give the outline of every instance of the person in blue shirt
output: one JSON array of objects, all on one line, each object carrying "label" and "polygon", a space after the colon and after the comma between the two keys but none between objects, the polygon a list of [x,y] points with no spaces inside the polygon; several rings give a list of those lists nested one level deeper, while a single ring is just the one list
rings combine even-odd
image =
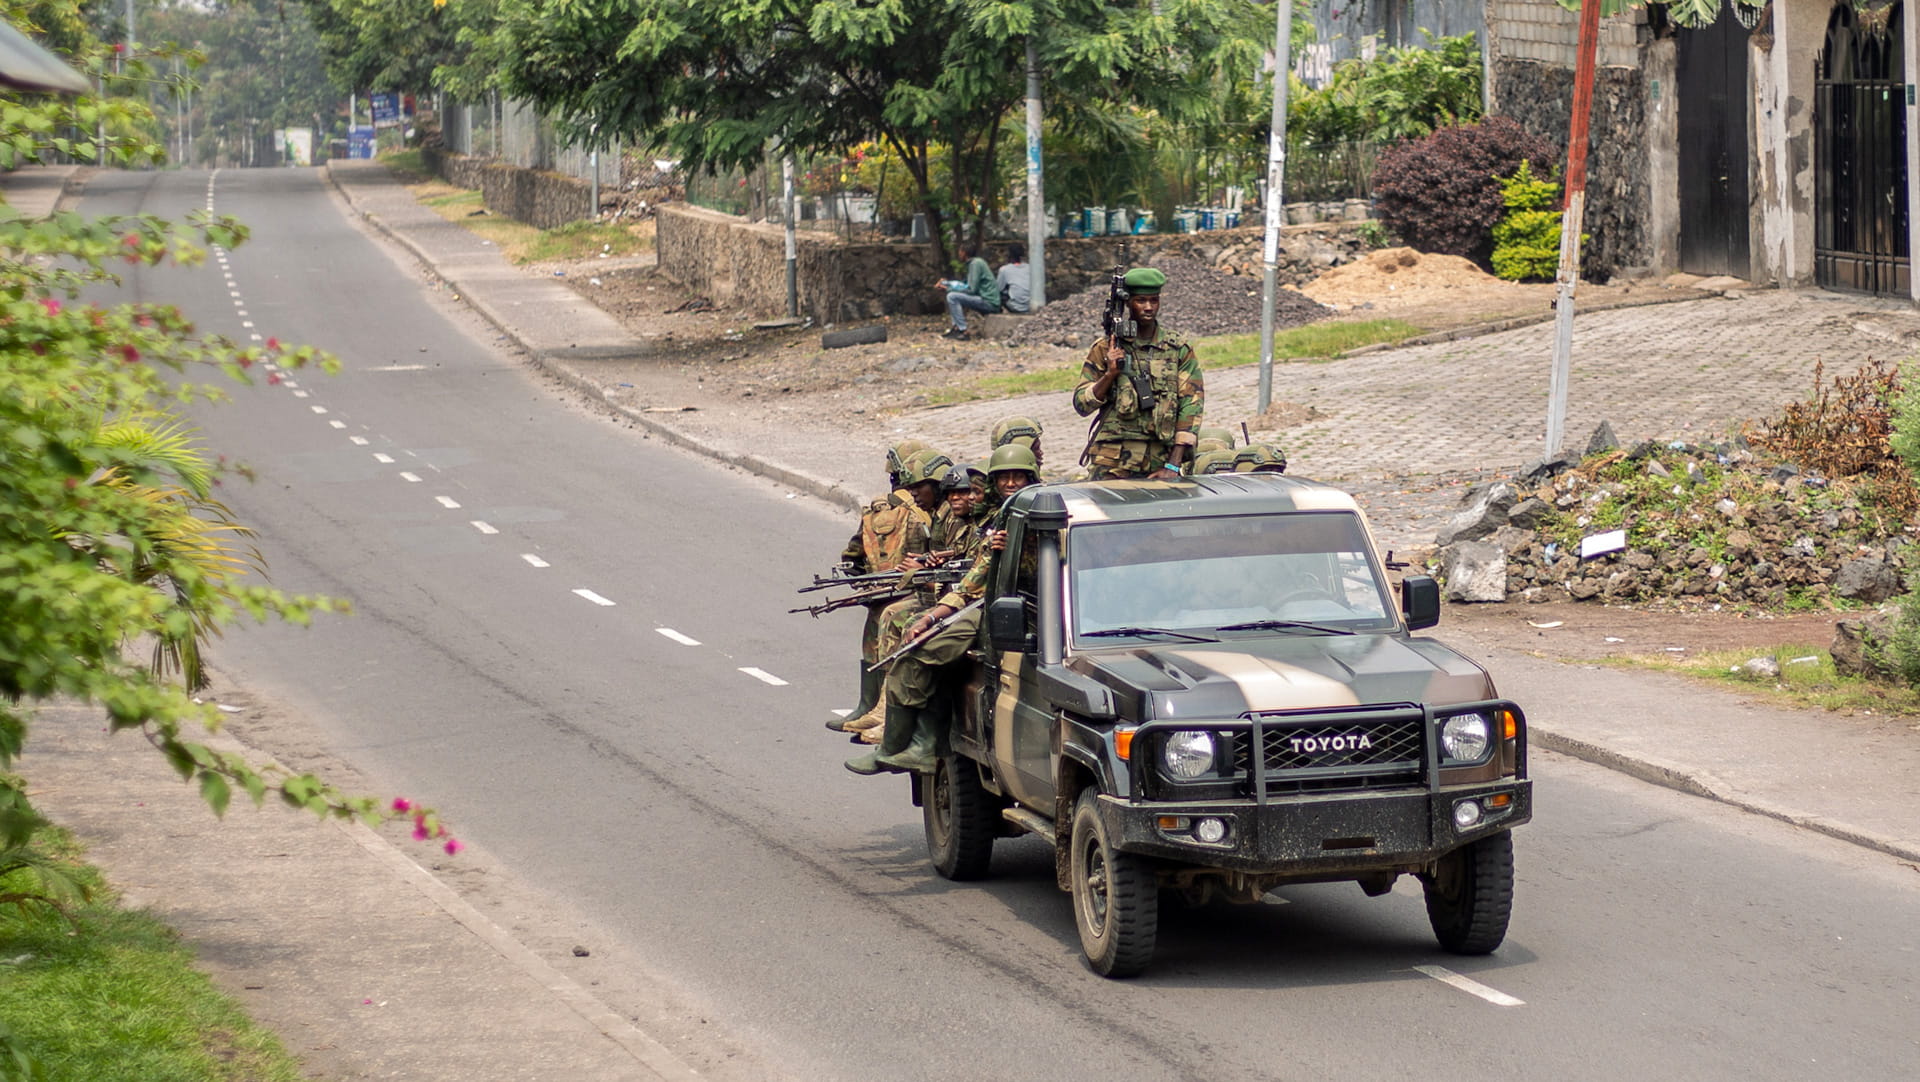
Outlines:
[{"label": "person in blue shirt", "polygon": [[952,325],[941,336],[964,341],[969,337],[965,313],[969,311],[991,314],[1001,312],[1000,284],[975,243],[965,243],[960,246],[959,253],[966,266],[964,280],[943,279],[936,284],[946,290],[946,303]]}]

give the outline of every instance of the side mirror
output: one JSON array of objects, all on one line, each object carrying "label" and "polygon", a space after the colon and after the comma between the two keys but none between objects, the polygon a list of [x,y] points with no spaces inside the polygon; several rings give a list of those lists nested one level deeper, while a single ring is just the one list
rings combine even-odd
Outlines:
[{"label": "side mirror", "polygon": [[1017,596],[1002,596],[992,600],[987,609],[986,622],[989,642],[995,651],[1026,651],[1029,647],[1024,600]]},{"label": "side mirror", "polygon": [[1410,576],[1403,579],[1400,586],[1402,612],[1409,630],[1418,630],[1435,626],[1439,623],[1440,609],[1440,591],[1436,580],[1429,576]]}]

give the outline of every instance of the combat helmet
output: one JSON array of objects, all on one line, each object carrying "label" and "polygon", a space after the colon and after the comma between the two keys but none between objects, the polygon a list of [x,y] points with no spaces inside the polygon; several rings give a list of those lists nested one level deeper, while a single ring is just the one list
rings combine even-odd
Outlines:
[{"label": "combat helmet", "polygon": [[1196,433],[1197,439],[1202,443],[1209,441],[1217,441],[1222,445],[1222,449],[1234,449],[1237,445],[1232,430],[1223,426],[1205,426],[1198,429]]},{"label": "combat helmet", "polygon": [[1191,474],[1200,475],[1234,472],[1235,452],[1227,448],[1202,452],[1192,463]]},{"label": "combat helmet", "polygon": [[1288,462],[1285,455],[1278,446],[1265,443],[1251,443],[1234,453],[1232,470],[1239,473],[1256,472],[1267,472],[1284,473]]},{"label": "combat helmet", "polygon": [[930,448],[929,444],[917,439],[908,439],[892,445],[887,451],[886,464],[891,486],[897,488],[909,483],[905,478],[908,460],[916,453]]},{"label": "combat helmet", "polygon": [[900,482],[901,486],[910,486],[924,482],[940,483],[947,471],[953,468],[953,461],[946,455],[928,446],[910,455],[905,461]]},{"label": "combat helmet", "polygon": [[1039,440],[1044,432],[1039,422],[1027,417],[1010,417],[997,422],[991,430],[990,446],[997,449],[1015,440],[1021,440],[1030,448]]},{"label": "combat helmet", "polygon": [[1018,470],[1028,472],[1038,479],[1039,471],[1038,463],[1031,449],[1020,443],[1010,443],[996,449],[991,456],[987,472],[990,477],[999,473]]},{"label": "combat helmet", "polygon": [[956,465],[947,469],[940,479],[940,487],[943,494],[972,488],[974,471],[970,466]]}]

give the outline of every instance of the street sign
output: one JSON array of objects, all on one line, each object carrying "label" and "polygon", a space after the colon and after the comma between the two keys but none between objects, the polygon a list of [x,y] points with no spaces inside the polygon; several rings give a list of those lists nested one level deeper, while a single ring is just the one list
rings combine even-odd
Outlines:
[{"label": "street sign", "polygon": [[354,159],[370,159],[374,157],[375,139],[375,128],[371,126],[362,126],[356,125],[349,129],[349,146],[348,157]]},{"label": "street sign", "polygon": [[378,93],[371,95],[371,108],[375,128],[398,126],[403,120],[403,106],[402,95],[398,93]]}]

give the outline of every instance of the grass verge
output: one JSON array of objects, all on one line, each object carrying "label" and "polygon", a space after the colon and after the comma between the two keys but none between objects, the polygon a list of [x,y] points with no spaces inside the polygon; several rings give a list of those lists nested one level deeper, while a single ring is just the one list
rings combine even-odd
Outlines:
[{"label": "grass verge", "polygon": [[[1764,650],[1738,650],[1716,651],[1684,658],[1655,655],[1632,655],[1605,659],[1613,667],[1649,669],[1675,673],[1741,689],[1783,707],[1845,713],[1920,717],[1920,690],[1838,673],[1826,648],[1801,644],[1788,644]],[[1778,677],[1752,676],[1741,667],[1755,657],[1771,657],[1779,667]]]},{"label": "grass verge", "polygon": [[[192,957],[171,929],[146,914],[123,910],[96,870],[80,861],[76,844],[62,831],[41,831],[34,844],[55,857],[91,890],[91,900],[70,907],[71,922],[41,905],[0,908],[0,1078],[10,1078],[13,1053],[32,1058],[49,1082],[298,1082],[305,1077],[275,1035],[250,1021],[236,1004],[191,965]],[[34,888],[24,872],[0,877],[0,895]]]},{"label": "grass verge", "polygon": [[[1331,358],[1364,345],[1396,341],[1424,333],[1420,327],[1395,319],[1309,324],[1275,332],[1273,356],[1290,360]],[[943,405],[1032,394],[1071,391],[1079,382],[1079,366],[1067,368],[986,376],[963,385],[938,389],[927,395],[930,404]],[[1201,338],[1192,343],[1204,370],[1231,368],[1259,362],[1259,333]]]},{"label": "grass verge", "polygon": [[[578,221],[548,231],[487,211],[481,191],[458,188],[432,177],[422,177],[407,186],[418,201],[442,216],[497,246],[509,261],[517,265],[536,262],[585,260],[599,256],[618,257],[653,249],[653,222],[609,223]],[[394,163],[401,155],[381,159]],[[404,172],[406,167],[395,163],[395,168]]]}]

